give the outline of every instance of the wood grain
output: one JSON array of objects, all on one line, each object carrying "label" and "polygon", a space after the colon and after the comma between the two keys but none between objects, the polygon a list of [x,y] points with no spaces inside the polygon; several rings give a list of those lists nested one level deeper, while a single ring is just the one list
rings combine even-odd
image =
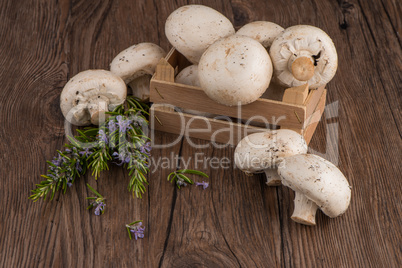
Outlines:
[{"label": "wood grain", "polygon": [[[97,0],[21,1],[1,0],[0,5],[0,171],[0,267],[285,267],[402,267],[401,228],[402,121],[401,110],[402,91],[401,2],[392,0],[284,1],[241,0],[223,1],[159,1]],[[114,165],[96,181],[89,175],[82,178],[64,195],[59,195],[51,202],[32,203],[27,197],[46,169],[46,163],[66,141],[64,134],[64,120],[59,108],[59,94],[68,79],[79,72],[91,68],[106,68],[117,53],[133,44],[146,41],[161,45],[166,51],[170,48],[164,33],[164,21],[173,10],[188,3],[201,3],[217,9],[229,18],[237,28],[251,21],[268,20],[286,27],[297,24],[310,24],[320,27],[332,37],[338,52],[339,66],[336,76],[327,86],[327,104],[324,117],[319,123],[309,146],[311,152],[319,153],[337,164],[353,186],[351,206],[343,216],[331,220],[319,211],[316,227],[306,227],[291,221],[294,194],[286,187],[265,187],[263,175],[247,177],[230,163],[227,168],[210,167],[211,160],[195,161],[195,157],[233,160],[234,147],[214,148],[207,141],[179,139],[172,147],[153,149],[153,172],[149,174],[150,184],[142,200],[132,199],[127,189],[127,174]],[[210,187],[206,190],[193,186],[178,190],[165,180],[168,173],[188,162],[188,167],[198,168],[210,175]],[[107,212],[99,217],[86,210],[88,192],[85,186],[87,181],[108,198]],[[129,241],[123,224],[136,219],[143,219],[146,227],[146,237],[138,241]],[[165,144],[176,141],[177,135],[155,132],[154,143]],[[178,156],[167,169],[158,167],[157,160],[171,155]]]}]

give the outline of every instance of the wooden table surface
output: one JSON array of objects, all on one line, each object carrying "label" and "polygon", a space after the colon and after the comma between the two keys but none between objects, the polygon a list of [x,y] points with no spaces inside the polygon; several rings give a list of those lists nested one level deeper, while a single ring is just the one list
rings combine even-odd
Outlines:
[{"label": "wooden table surface", "polygon": [[[127,0],[57,1],[0,0],[0,7],[0,179],[0,267],[256,267],[401,267],[402,232],[401,223],[401,130],[402,126],[401,107],[402,60],[401,45],[401,2],[396,0],[305,1],[240,1],[131,1]],[[261,174],[249,178],[231,164],[225,169],[197,167],[210,175],[210,187],[204,191],[194,186],[178,190],[165,179],[174,168],[159,168],[147,176],[150,183],[142,200],[133,199],[127,190],[128,173],[115,165],[96,181],[90,174],[80,179],[63,195],[57,195],[52,202],[32,202],[27,198],[47,167],[46,163],[65,142],[64,120],[59,107],[59,96],[64,85],[74,74],[87,69],[108,69],[110,61],[122,50],[139,42],[153,42],[168,50],[170,46],[164,34],[164,22],[172,10],[189,3],[201,3],[217,9],[229,18],[237,28],[251,21],[262,20],[272,21],[286,27],[298,24],[310,24],[320,27],[332,37],[339,55],[339,67],[335,78],[328,84],[327,109],[310,144],[310,150],[336,163],[352,185],[352,201],[346,214],[332,220],[319,211],[317,215],[317,227],[306,227],[290,220],[293,207],[294,192],[285,187],[267,187]],[[171,148],[152,150],[152,157],[156,161],[162,157],[180,156],[180,165],[190,160],[189,168],[196,167],[195,156],[233,159],[234,147],[214,148],[207,141],[193,140],[196,144],[207,146],[203,149],[195,149],[185,138]],[[86,210],[88,193],[86,181],[108,198],[106,214],[98,217]],[[137,219],[145,220],[146,234],[144,239],[130,241],[124,225]],[[178,137],[172,134],[156,133],[156,143],[170,143]]]}]

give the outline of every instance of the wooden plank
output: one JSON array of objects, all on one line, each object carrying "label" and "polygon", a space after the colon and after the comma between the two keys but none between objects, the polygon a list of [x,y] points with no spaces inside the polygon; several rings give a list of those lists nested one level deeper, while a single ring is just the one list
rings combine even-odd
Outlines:
[{"label": "wooden plank", "polygon": [[[39,175],[46,172],[45,160],[50,160],[67,140],[64,135],[64,120],[59,108],[59,94],[70,77],[86,69],[107,69],[112,59],[122,50],[134,44],[146,41],[160,44],[167,52],[170,46],[164,32],[165,21],[170,13],[184,3],[171,1],[82,1],[0,1],[1,66],[0,71],[0,138],[0,190],[0,267],[248,267],[401,267],[401,211],[400,204],[402,164],[400,154],[402,149],[401,76],[401,1],[384,0],[380,1],[288,1],[257,0],[247,1],[193,1],[213,7],[230,19],[237,29],[248,22],[260,20],[272,21],[286,28],[298,24],[316,25],[330,35],[337,49],[339,67],[336,75],[328,85],[327,104],[337,108],[326,110],[326,120],[320,121],[309,146],[326,157],[337,160],[337,164],[352,186],[352,199],[350,207],[342,217],[330,219],[321,212],[317,212],[317,227],[306,227],[291,221],[294,193],[286,187],[266,188],[262,174],[247,178],[231,163],[228,169],[197,166],[210,175],[210,187],[205,190],[192,186],[179,190],[166,181],[166,176],[176,168],[151,165],[155,170],[149,177],[150,184],[142,200],[132,199],[126,188],[129,178],[127,172],[113,164],[96,182],[90,174],[81,178],[63,195],[57,195],[54,201],[33,203],[26,199],[30,191],[41,179]],[[154,149],[151,155],[156,162],[173,156],[187,161],[198,152],[210,157],[233,159],[234,148],[195,148],[185,140],[174,147]],[[88,192],[87,181],[109,199],[105,214],[99,217],[86,210]],[[134,219],[142,219],[146,225],[145,238],[136,241],[128,239],[124,224]],[[154,142],[167,144],[175,140],[178,135],[156,132]],[[328,135],[339,146],[327,148]],[[191,139],[197,145],[210,145],[206,141]],[[196,163],[190,161],[189,167],[197,168]]]},{"label": "wooden plank", "polygon": [[[170,82],[160,81],[155,79],[151,81],[150,98],[153,103],[168,103],[186,109],[191,109],[199,111],[208,112],[214,111],[214,113],[247,120],[253,117],[253,121],[262,122],[268,121],[270,123],[287,127],[300,128],[303,126],[305,115],[305,107],[303,106],[288,104],[277,101],[262,99],[261,98],[251,104],[231,107],[219,104],[209,98],[200,88]],[[265,118],[265,115],[269,115],[269,118]]]},{"label": "wooden plank", "polygon": [[325,108],[326,99],[326,95],[327,91],[325,89],[317,105],[314,112],[312,114],[308,119],[304,128],[303,133],[304,139],[306,140],[307,144],[309,144],[312,138],[316,128],[319,122],[320,121]]},{"label": "wooden plank", "polygon": [[311,116],[315,109],[325,89],[325,85],[318,88],[319,89],[314,89],[310,90],[310,92],[306,100],[304,105],[306,106],[306,118],[308,118]]},{"label": "wooden plank", "polygon": [[166,59],[162,58],[159,62],[157,66],[156,65],[155,73],[153,77],[153,79],[151,79],[151,85],[149,86],[152,86],[152,80],[155,79],[156,79],[169,82],[174,82],[175,72],[174,68],[168,63]]},{"label": "wooden plank", "polygon": [[224,144],[237,145],[240,140],[251,133],[261,132],[266,131],[266,129],[257,127],[243,125],[238,123],[230,122],[230,117],[226,120],[221,120],[186,114],[173,111],[173,109],[168,109],[157,104],[153,104],[150,111],[151,124],[151,128],[157,130],[165,132],[172,133],[182,136],[190,137],[212,141],[212,143],[220,143]]},{"label": "wooden plank", "polygon": [[297,87],[287,88],[284,93],[282,100],[283,102],[293,104],[299,105],[303,105],[306,101],[309,91],[309,87],[307,83],[303,85]]}]

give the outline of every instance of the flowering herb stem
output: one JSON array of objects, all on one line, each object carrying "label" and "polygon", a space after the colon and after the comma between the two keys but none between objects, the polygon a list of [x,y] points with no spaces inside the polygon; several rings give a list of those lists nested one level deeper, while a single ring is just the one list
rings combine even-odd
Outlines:
[{"label": "flowering herb stem", "polygon": [[130,178],[128,188],[136,197],[141,198],[146,189],[145,186],[148,183],[145,175],[149,172],[150,140],[147,135],[148,127],[148,121],[145,116],[149,115],[148,111],[149,107],[134,97],[128,96],[124,105],[117,106],[112,112],[107,112],[108,116],[104,124],[98,127],[92,126],[77,130],[77,135],[73,137],[68,137],[70,143],[65,145],[65,152],[58,151],[57,156],[51,161],[47,162],[49,165],[47,174],[41,176],[46,179],[36,186],[29,198],[35,201],[48,196],[53,199],[55,192],[61,190],[65,193],[67,186],[71,186],[75,179],[85,174],[87,170],[91,170],[97,180],[100,176],[101,172],[109,169],[108,163],[111,162],[124,167],[128,170]]},{"label": "flowering herb stem", "polygon": [[104,208],[106,205],[105,200],[106,202],[106,198],[105,198],[87,183],[87,187],[91,190],[90,191],[94,193],[97,197],[88,197],[85,199],[90,200],[94,200],[94,202],[90,203],[90,205],[86,208],[88,209],[92,209],[90,208],[96,207],[95,210],[95,215],[99,216],[100,215],[104,213]]},{"label": "flowering herb stem", "polygon": [[132,237],[131,232],[134,233],[135,239],[136,240],[139,238],[143,238],[144,236],[145,227],[142,227],[142,220],[138,220],[138,221],[133,222],[129,224],[126,224],[126,228],[128,232],[130,240],[132,240]]},{"label": "flowering herb stem", "polygon": [[197,175],[208,178],[210,177],[206,174],[200,171],[188,169],[181,169],[183,170],[178,170],[173,172],[168,175],[167,180],[171,182],[175,182],[179,190],[182,186],[187,186],[187,184],[190,184],[191,185],[195,183],[187,176],[183,174],[192,174]]}]

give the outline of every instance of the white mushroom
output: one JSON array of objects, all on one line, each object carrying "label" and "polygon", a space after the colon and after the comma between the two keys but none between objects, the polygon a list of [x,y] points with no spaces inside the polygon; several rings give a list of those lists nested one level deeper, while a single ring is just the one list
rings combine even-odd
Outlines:
[{"label": "white mushroom", "polygon": [[166,35],[170,43],[191,62],[195,64],[199,62],[201,56],[206,49],[213,43],[220,38],[232,35],[235,33],[232,23],[223,15],[214,9],[201,5],[187,5],[179,8],[170,14],[166,21],[165,28]]},{"label": "white mushroom", "polygon": [[196,65],[190,65],[182,70],[175,78],[175,82],[178,83],[179,83],[192,86],[200,87],[200,85],[198,77],[198,66]]},{"label": "white mushroom", "polygon": [[273,42],[270,49],[270,54],[274,68],[274,75],[279,82],[285,86],[292,87],[303,85],[307,81],[311,88],[317,88],[328,83],[336,73],[338,61],[336,49],[330,37],[322,30],[316,27],[305,25],[296,25],[288,28],[280,35]]},{"label": "white mushroom", "polygon": [[270,82],[272,75],[272,64],[269,56],[265,48],[257,41],[248,37],[238,35],[234,35],[219,40],[210,46],[202,56],[198,66],[199,78],[201,87],[210,98],[221,104],[229,106],[247,104],[256,100],[264,93]]},{"label": "white mushroom", "polygon": [[74,125],[83,126],[93,124],[99,124],[100,117],[105,115],[105,111],[111,111],[116,107],[124,102],[127,94],[127,89],[125,83],[121,78],[106,70],[88,70],[77,74],[69,80],[63,89],[60,99],[60,106],[63,114],[67,121]]},{"label": "white mushroom", "polygon": [[139,43],[128,48],[119,53],[112,61],[110,65],[110,71],[123,79],[126,84],[128,84],[132,91],[132,95],[144,101],[149,99],[150,90],[149,83],[150,85],[150,80],[155,71],[156,66],[161,58],[165,57],[166,53],[162,48],[155,44],[151,43]]},{"label": "white mushroom", "polygon": [[278,172],[282,179],[282,183],[295,191],[295,206],[293,214],[291,218],[296,222],[308,225],[315,225],[315,215],[318,207],[328,216],[332,218],[343,214],[347,209],[349,205],[351,197],[351,192],[349,184],[346,178],[338,168],[330,162],[316,155],[308,154],[297,155],[286,157],[278,168]]},{"label": "white mushroom", "polygon": [[303,137],[295,131],[286,129],[279,129],[266,132],[254,133],[245,137],[240,141],[235,150],[235,163],[238,168],[247,173],[258,173],[265,172],[268,186],[276,186],[281,184],[281,180],[277,172],[277,168],[285,157],[297,154],[306,154],[308,147]]},{"label": "white mushroom", "polygon": [[[200,87],[200,85],[198,77],[198,66],[196,65],[190,65],[182,70],[175,78],[175,82],[192,86]],[[205,112],[201,112],[196,110],[188,109],[183,109],[182,108],[183,112],[190,114],[199,116],[210,117],[210,118],[215,116],[216,115],[211,113]]]},{"label": "white mushroom", "polygon": [[256,40],[262,44],[266,49],[269,49],[274,39],[284,31],[284,28],[274,23],[266,21],[256,21],[247,24],[240,28],[236,33],[236,35],[240,35],[247,36]]}]

